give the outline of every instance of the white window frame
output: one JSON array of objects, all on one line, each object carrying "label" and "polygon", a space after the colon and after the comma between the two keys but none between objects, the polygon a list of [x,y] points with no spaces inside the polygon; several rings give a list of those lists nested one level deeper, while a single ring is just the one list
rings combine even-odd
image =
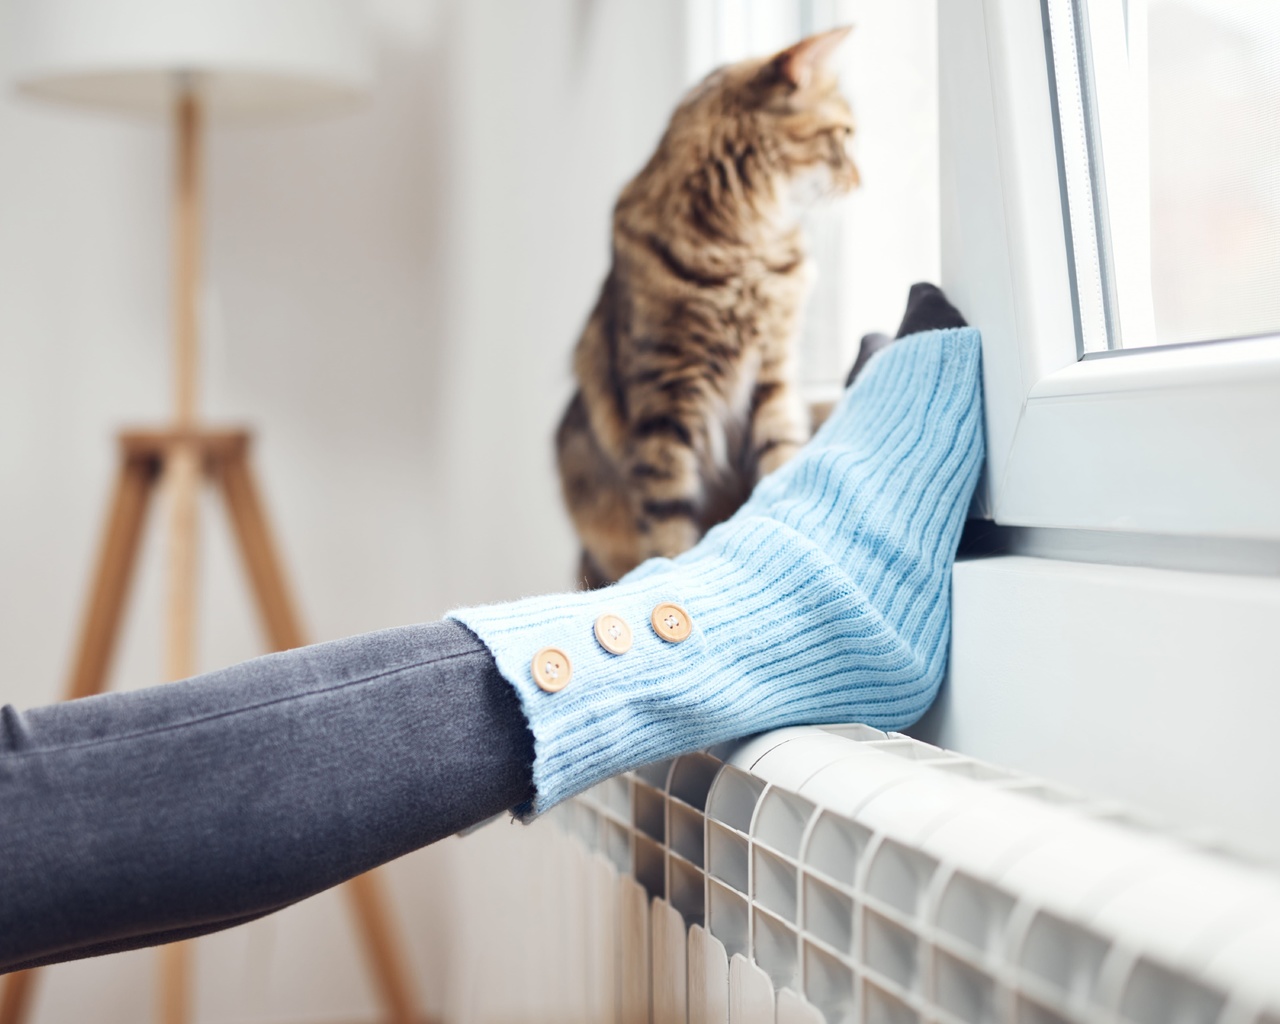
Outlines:
[{"label": "white window frame", "polygon": [[945,0],[939,4],[943,287],[983,334],[988,463],[976,509],[1002,525],[1280,541],[1280,337],[1128,351],[1081,359],[1081,340],[1072,286],[1071,241],[1061,182],[1071,176],[1072,85],[1059,79],[1058,100],[1063,110],[1065,160],[1059,163],[1046,22],[1057,0]]}]

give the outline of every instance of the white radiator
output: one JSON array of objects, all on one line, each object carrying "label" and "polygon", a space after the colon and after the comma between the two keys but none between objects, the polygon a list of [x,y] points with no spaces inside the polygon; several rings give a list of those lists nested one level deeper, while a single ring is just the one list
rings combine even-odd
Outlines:
[{"label": "white radiator", "polygon": [[1016,1022],[1020,1024],[1280,1024],[1280,874],[1144,825],[1118,810],[897,735],[860,727],[782,730],[711,754],[691,755],[611,780],[552,812],[542,834],[553,846],[546,885],[562,897],[542,936],[573,978],[563,1020],[756,1024]]}]

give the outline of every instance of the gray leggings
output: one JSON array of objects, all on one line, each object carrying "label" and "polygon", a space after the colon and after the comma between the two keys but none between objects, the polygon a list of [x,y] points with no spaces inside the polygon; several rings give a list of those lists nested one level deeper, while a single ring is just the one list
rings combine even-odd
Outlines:
[{"label": "gray leggings", "polygon": [[531,798],[533,742],[517,698],[476,636],[454,621],[393,629],[269,656],[182,682],[18,712],[10,706],[0,710],[0,972],[196,936],[261,917]]}]

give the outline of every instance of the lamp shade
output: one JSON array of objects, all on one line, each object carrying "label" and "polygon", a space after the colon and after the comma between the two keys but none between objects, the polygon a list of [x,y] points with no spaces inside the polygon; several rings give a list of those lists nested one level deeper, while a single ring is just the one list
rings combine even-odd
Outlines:
[{"label": "lamp shade", "polygon": [[34,96],[109,109],[159,114],[169,113],[179,90],[195,87],[212,117],[285,113],[350,104],[368,91],[372,82],[372,53],[362,10],[349,0],[9,0],[8,11],[9,64],[17,88]]}]

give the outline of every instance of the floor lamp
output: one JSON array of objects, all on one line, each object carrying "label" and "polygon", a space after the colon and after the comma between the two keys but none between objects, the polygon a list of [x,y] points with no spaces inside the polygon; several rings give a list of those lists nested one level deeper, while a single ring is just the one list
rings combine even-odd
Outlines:
[{"label": "floor lamp", "polygon": [[[357,8],[343,0],[11,0],[8,26],[15,83],[21,91],[40,98],[172,119],[176,146],[173,205],[174,420],[164,428],[120,434],[120,469],[66,695],[74,699],[103,690],[151,497],[162,484],[170,507],[165,672],[170,680],[194,675],[198,492],[205,481],[215,485],[225,500],[271,648],[286,649],[306,642],[261,505],[248,457],[251,433],[243,429],[210,430],[198,416],[198,302],[201,261],[203,127],[207,118],[259,117],[341,106],[358,100],[371,87],[371,58]],[[377,879],[367,874],[346,885],[386,1019],[405,1024],[417,1016],[408,973]],[[191,944],[177,943],[161,949],[159,1017],[166,1024],[180,1024],[191,1017]],[[10,975],[0,995],[0,1024],[20,1024],[30,1009],[35,971]]]}]

